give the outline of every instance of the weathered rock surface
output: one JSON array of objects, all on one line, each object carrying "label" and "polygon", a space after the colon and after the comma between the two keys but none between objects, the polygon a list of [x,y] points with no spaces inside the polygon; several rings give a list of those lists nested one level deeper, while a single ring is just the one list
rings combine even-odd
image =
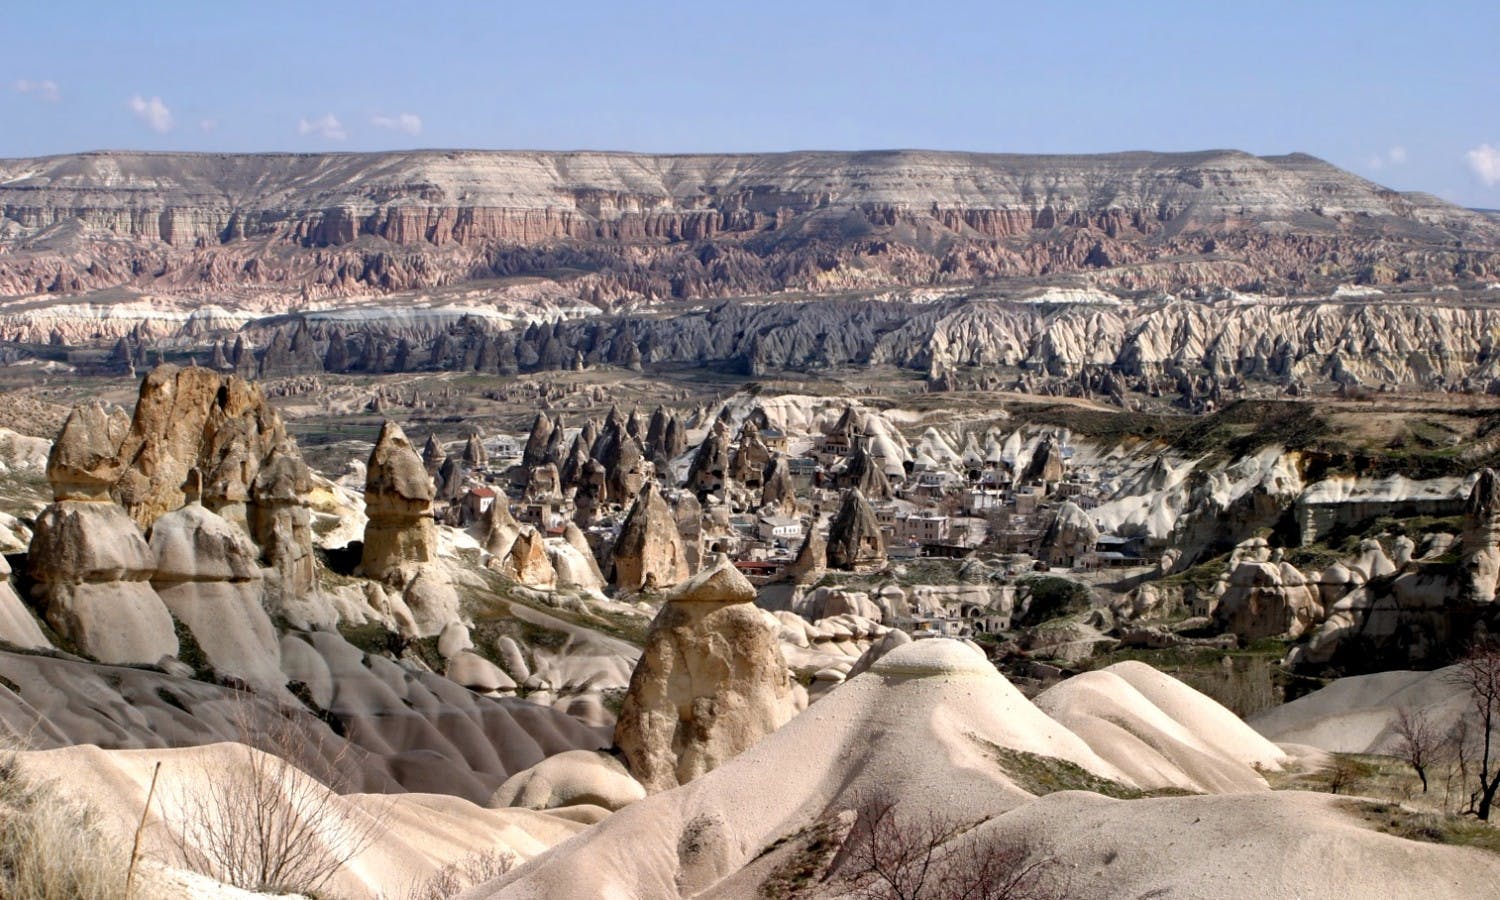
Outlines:
[{"label": "weathered rock surface", "polygon": [[536,765],[513,775],[502,784],[490,801],[490,807],[519,807],[542,810],[587,804],[614,811],[645,797],[647,793],[615,757],[599,751],[571,750],[549,757]]},{"label": "weathered rock surface", "polygon": [[0,642],[25,649],[42,649],[50,646],[34,617],[18,595],[10,582],[11,567],[0,555]]},{"label": "weathered rock surface", "polygon": [[754,604],[755,590],[723,555],[711,566],[674,590],[652,624],[643,654],[635,670],[616,726],[615,739],[635,777],[652,793],[670,789],[710,771],[787,722],[796,712],[796,694],[775,634]]}]

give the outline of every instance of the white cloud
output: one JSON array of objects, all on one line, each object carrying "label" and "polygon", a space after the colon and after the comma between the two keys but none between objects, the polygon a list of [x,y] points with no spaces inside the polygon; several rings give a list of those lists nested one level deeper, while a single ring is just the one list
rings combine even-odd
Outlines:
[{"label": "white cloud", "polygon": [[348,133],[344,126],[335,115],[329,113],[314,120],[303,118],[298,122],[298,134],[303,135],[313,134],[326,140],[341,141],[347,139]]},{"label": "white cloud", "polygon": [[1365,162],[1366,168],[1372,171],[1379,171],[1388,166],[1398,166],[1404,164],[1408,158],[1407,150],[1402,146],[1397,145],[1390,148],[1384,153],[1371,156]]},{"label": "white cloud", "polygon": [[32,95],[38,99],[47,102],[57,102],[60,98],[60,89],[56,82],[49,80],[35,80],[21,79],[12,83],[12,89],[18,93]]},{"label": "white cloud", "polygon": [[1467,152],[1466,157],[1469,167],[1486,186],[1494,186],[1500,183],[1500,149],[1486,143]]},{"label": "white cloud", "polygon": [[174,119],[170,110],[159,97],[154,96],[148,99],[135,95],[128,102],[129,109],[144,123],[152,130],[163,134],[171,131],[174,126]]},{"label": "white cloud", "polygon": [[371,118],[371,123],[378,127],[401,132],[413,136],[418,135],[422,128],[422,119],[414,113],[404,112],[394,116],[376,115]]},{"label": "white cloud", "polygon": [[201,119],[198,124],[199,129],[204,133],[213,133],[217,128],[220,122],[215,118],[210,117]]}]

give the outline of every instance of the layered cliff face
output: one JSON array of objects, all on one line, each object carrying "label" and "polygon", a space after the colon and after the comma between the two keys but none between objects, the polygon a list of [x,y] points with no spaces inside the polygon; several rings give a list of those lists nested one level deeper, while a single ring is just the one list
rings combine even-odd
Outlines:
[{"label": "layered cliff face", "polygon": [[949,283],[1083,271],[1106,273],[1102,282],[1134,290],[1190,285],[1302,284],[1332,279],[1453,281],[1489,278],[1497,270],[1500,224],[1426,196],[1392,192],[1308,156],[1258,157],[1231,151],[1063,156],[994,155],[913,151],[657,156],[631,154],[425,151],[387,154],[255,155],[104,153],[0,162],[0,295],[77,294],[119,287],[201,297],[206,292],[263,310],[324,298],[461,284],[478,279],[572,271],[570,294],[585,303],[751,295],[786,289],[829,291]]}]

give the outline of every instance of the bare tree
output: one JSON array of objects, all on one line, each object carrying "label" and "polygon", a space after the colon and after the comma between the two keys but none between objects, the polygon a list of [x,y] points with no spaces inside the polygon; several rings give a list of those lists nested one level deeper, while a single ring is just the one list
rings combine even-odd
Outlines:
[{"label": "bare tree", "polygon": [[[325,747],[324,734],[295,721],[290,711],[258,717],[251,701],[246,697],[234,712],[245,746],[235,747],[236,763],[224,766],[222,758],[204,764],[195,777],[187,779],[167,824],[183,862],[192,870],[245,890],[315,893],[373,840],[389,807],[363,808],[338,795],[352,786],[343,781],[356,767],[351,745],[341,740]],[[298,768],[293,761],[321,763],[327,785]]]},{"label": "bare tree", "polygon": [[489,881],[509,872],[516,862],[516,857],[505,851],[481,851],[451,862],[435,871],[430,877],[410,888],[403,900],[446,900],[472,887]]},{"label": "bare tree", "polygon": [[1400,757],[1412,767],[1421,781],[1423,794],[1428,792],[1428,769],[1436,761],[1442,739],[1440,732],[1422,712],[1403,707],[1397,710],[1395,725],[1397,740],[1397,751]]},{"label": "bare tree", "polygon": [[1056,900],[1066,894],[1058,876],[1058,860],[1021,845],[1006,844],[993,835],[969,840],[957,840],[975,826],[935,812],[908,814],[898,811],[896,801],[886,794],[861,799],[853,826],[833,867],[849,896],[865,900]]},{"label": "bare tree", "polygon": [[1495,744],[1497,720],[1500,716],[1500,642],[1491,638],[1477,641],[1457,666],[1453,678],[1456,683],[1468,690],[1471,700],[1479,754],[1476,772],[1478,787],[1471,798],[1471,808],[1480,820],[1488,821],[1496,794],[1500,789],[1500,754]]}]

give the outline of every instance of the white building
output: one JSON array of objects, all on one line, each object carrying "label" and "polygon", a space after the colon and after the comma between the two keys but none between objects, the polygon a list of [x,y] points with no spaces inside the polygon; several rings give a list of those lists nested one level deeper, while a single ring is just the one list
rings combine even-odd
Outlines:
[{"label": "white building", "polygon": [[800,519],[789,517],[772,515],[760,517],[758,525],[758,534],[761,539],[767,541],[790,541],[800,539],[803,535],[803,526]]}]

